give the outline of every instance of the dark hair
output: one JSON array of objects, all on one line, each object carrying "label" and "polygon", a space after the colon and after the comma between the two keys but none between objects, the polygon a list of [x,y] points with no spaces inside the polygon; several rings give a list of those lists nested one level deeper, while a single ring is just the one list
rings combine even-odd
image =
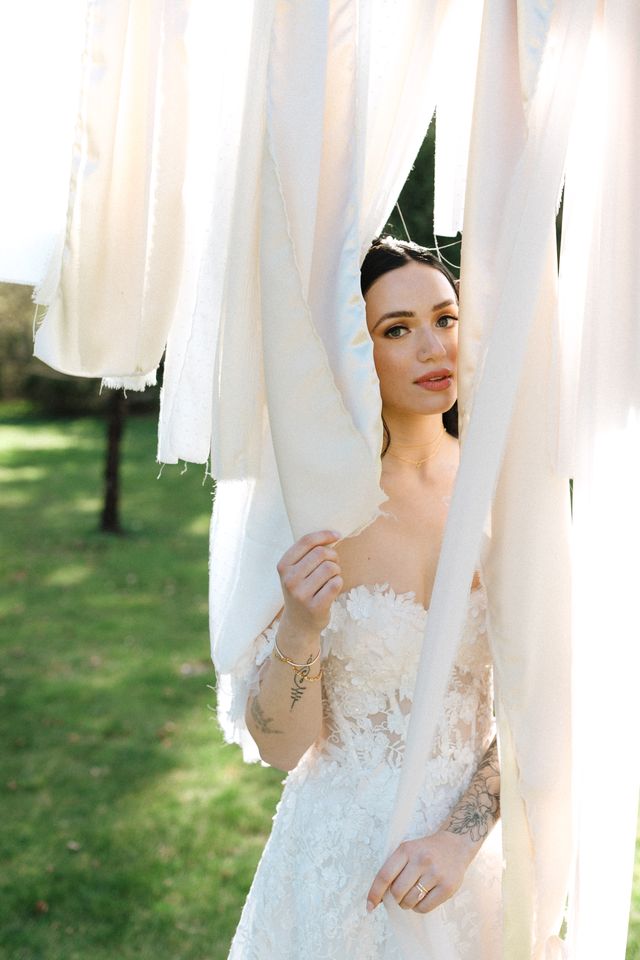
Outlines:
[{"label": "dark hair", "polygon": [[[457,302],[458,298],[458,280],[442,262],[426,248],[409,241],[403,241],[387,235],[375,238],[364,259],[361,268],[361,289],[363,297],[377,279],[391,270],[400,268],[412,260],[429,266],[441,272],[450,283]],[[450,409],[442,414],[443,425],[449,434],[458,437],[458,410],[457,400]],[[390,444],[390,433],[383,416],[382,420],[385,440],[381,456],[385,456]]]}]

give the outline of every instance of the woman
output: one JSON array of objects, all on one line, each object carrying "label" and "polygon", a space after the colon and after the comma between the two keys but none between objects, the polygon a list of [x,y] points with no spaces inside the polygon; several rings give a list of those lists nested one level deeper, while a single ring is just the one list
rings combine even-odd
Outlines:
[{"label": "woman", "polygon": [[384,841],[396,794],[418,660],[459,453],[455,420],[458,304],[456,279],[423,248],[384,237],[373,244],[362,265],[361,284],[381,392],[384,433],[381,484],[388,497],[384,513],[358,535],[341,541],[339,531],[314,531],[293,544],[277,564],[285,605],[257,642],[245,720],[265,762],[289,772],[267,843],[231,947],[229,959],[348,958],[401,960],[382,898],[388,893],[404,909],[424,913],[442,905],[446,928],[461,958],[488,959],[499,955],[499,856],[486,839],[499,815],[499,775],[493,726],[490,665],[485,626],[485,595],[477,574],[469,598],[469,615],[444,704],[444,712],[414,819],[403,843],[385,860]]}]

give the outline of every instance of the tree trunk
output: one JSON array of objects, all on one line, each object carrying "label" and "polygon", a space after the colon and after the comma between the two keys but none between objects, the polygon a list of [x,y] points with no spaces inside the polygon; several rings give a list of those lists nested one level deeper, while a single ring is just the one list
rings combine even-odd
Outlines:
[{"label": "tree trunk", "polygon": [[119,519],[119,499],[120,445],[125,419],[125,407],[126,401],[122,389],[117,389],[112,391],[107,410],[107,444],[105,468],[105,494],[100,529],[104,532],[123,534]]}]

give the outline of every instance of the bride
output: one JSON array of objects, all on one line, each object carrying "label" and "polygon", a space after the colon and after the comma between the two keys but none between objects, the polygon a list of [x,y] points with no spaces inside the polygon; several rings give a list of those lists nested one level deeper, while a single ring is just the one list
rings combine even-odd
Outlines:
[{"label": "bride", "polygon": [[382,402],[384,442],[381,454],[381,484],[388,497],[384,513],[358,535],[343,540],[339,531],[314,530],[294,543],[278,562],[284,607],[256,642],[245,721],[266,763],[289,772],[275,818],[231,947],[229,958],[391,960],[401,956],[382,898],[392,897],[402,909],[424,914],[441,906],[452,946],[460,957],[488,960],[500,953],[500,856],[490,832],[499,815],[499,774],[492,707],[491,670],[485,627],[486,596],[477,573],[470,592],[468,617],[444,704],[443,715],[412,825],[404,841],[385,859],[385,833],[394,805],[422,638],[459,457],[455,404],[458,331],[457,283],[447,269],[424,248],[387,237],[375,240],[362,265],[361,284]]}]

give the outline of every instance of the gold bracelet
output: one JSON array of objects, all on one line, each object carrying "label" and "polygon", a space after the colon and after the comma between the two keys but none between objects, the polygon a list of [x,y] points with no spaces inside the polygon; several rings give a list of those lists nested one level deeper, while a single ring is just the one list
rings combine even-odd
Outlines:
[{"label": "gold bracelet", "polygon": [[323,675],[323,671],[321,667],[319,674],[313,677],[307,676],[302,677],[300,682],[307,681],[312,682],[317,681],[321,679]]},{"label": "gold bracelet", "polygon": [[295,669],[298,670],[314,665],[321,655],[321,648],[314,658],[310,658],[307,662],[302,664],[294,662],[294,661],[286,657],[280,650],[277,643],[277,640],[274,639],[274,651],[276,655],[281,661],[290,665]]},{"label": "gold bracelet", "polygon": [[294,668],[294,679],[297,684],[301,684],[306,680],[313,682],[321,679],[323,674],[322,667],[317,675],[312,677],[308,675],[310,669],[309,665],[305,665],[299,669]]}]

